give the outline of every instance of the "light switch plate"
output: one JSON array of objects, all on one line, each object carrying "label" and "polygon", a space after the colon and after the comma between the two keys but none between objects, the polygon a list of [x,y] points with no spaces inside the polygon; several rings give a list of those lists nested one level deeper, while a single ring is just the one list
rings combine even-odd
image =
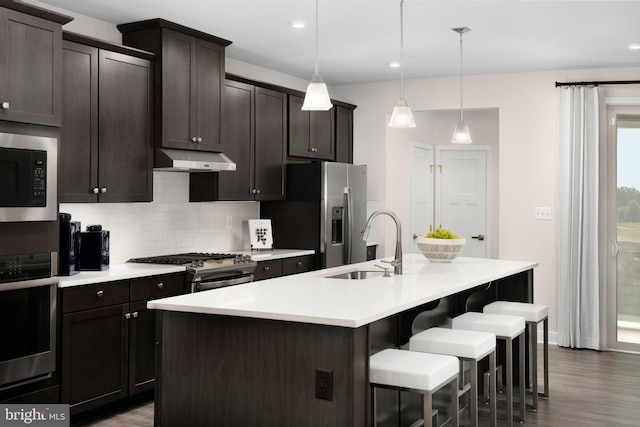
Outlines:
[{"label": "light switch plate", "polygon": [[551,220],[551,208],[549,207],[534,207],[534,219],[539,220]]}]

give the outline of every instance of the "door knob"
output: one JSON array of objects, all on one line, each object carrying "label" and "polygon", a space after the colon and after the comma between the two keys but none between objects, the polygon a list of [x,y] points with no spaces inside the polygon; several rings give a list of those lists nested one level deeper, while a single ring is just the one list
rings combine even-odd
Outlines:
[{"label": "door knob", "polygon": [[413,237],[413,240],[417,239],[418,235],[414,233],[412,237]]},{"label": "door knob", "polygon": [[473,239],[476,239],[482,241],[485,239],[485,236],[481,234],[479,235],[470,237]]}]

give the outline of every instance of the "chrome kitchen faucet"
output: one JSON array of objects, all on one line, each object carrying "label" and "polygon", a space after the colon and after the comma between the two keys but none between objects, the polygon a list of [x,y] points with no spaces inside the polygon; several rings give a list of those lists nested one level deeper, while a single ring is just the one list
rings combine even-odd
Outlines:
[{"label": "chrome kitchen faucet", "polygon": [[395,259],[392,261],[381,261],[390,263],[394,268],[394,274],[402,274],[402,253],[401,230],[401,225],[400,220],[395,213],[389,210],[377,210],[370,215],[363,231],[363,240],[367,240],[371,227],[372,220],[377,216],[381,214],[385,214],[389,216],[394,220],[396,227],[396,236]]}]

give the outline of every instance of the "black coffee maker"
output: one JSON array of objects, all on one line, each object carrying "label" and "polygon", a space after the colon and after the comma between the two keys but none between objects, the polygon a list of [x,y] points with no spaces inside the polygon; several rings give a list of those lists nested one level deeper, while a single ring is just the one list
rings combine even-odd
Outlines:
[{"label": "black coffee maker", "polygon": [[59,213],[59,240],[58,263],[58,276],[67,276],[74,275],[80,272],[80,239],[81,223],[77,221],[71,221],[71,214],[67,213]]},{"label": "black coffee maker", "polygon": [[81,248],[80,257],[80,269],[84,271],[87,270],[105,270],[109,268],[109,231],[103,230],[101,225],[88,225],[86,231],[80,233]]}]

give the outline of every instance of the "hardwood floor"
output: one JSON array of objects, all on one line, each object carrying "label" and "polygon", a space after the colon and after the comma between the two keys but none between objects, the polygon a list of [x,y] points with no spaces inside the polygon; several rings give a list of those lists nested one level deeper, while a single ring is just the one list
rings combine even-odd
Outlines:
[{"label": "hardwood floor", "polygon": [[[561,348],[551,345],[549,349],[550,371],[550,396],[548,400],[540,399],[538,412],[527,411],[525,425],[533,427],[636,427],[640,425],[640,355],[611,352],[599,352],[588,350],[577,350]],[[148,403],[124,412],[84,425],[94,427],[147,427],[153,425],[153,403]],[[487,418],[481,416],[481,426],[488,426]],[[504,425],[504,419],[498,419],[498,425]],[[542,368],[538,372],[542,377]]]}]

